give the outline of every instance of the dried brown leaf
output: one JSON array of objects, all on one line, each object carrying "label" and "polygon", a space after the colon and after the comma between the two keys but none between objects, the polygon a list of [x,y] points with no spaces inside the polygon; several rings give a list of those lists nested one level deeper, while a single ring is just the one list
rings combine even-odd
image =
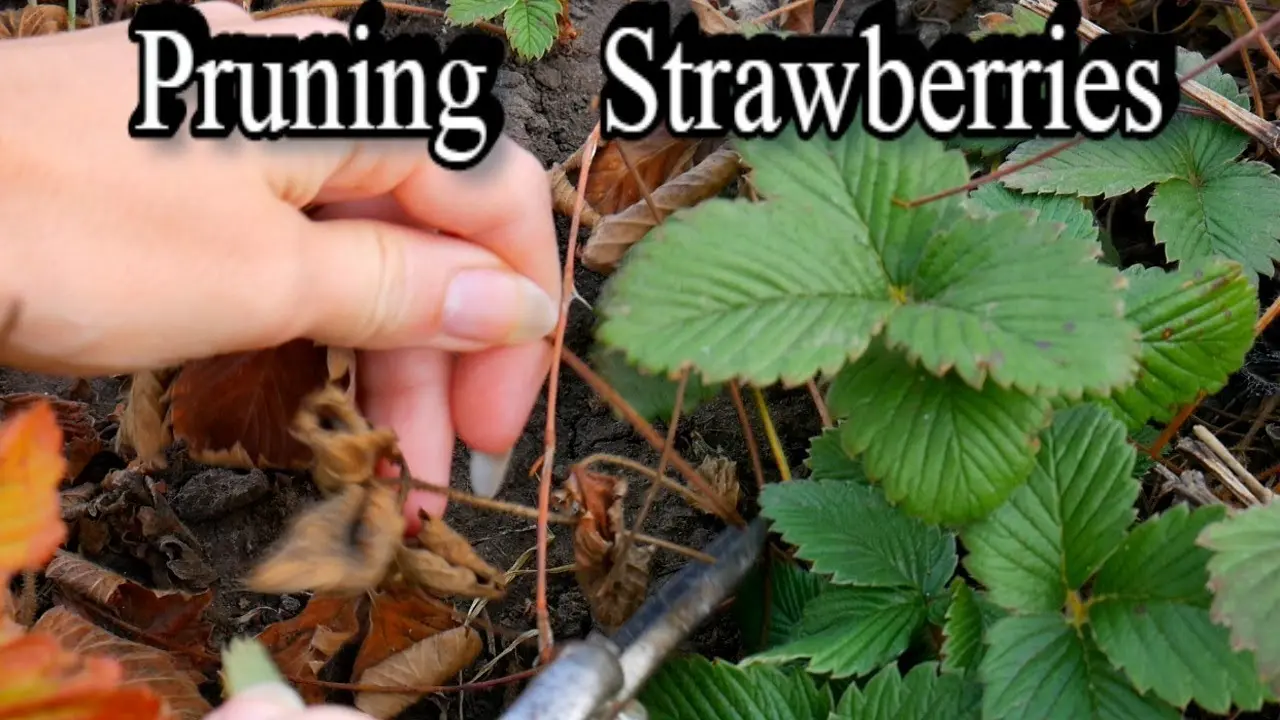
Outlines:
[{"label": "dried brown leaf", "polygon": [[[781,30],[803,35],[812,35],[815,30],[815,21],[814,17],[815,3],[811,1],[784,13],[779,24]],[[972,0],[961,0],[970,2]]]},{"label": "dried brown leaf", "polygon": [[[719,149],[691,169],[670,180],[651,194],[652,199],[664,218],[677,210],[690,207],[717,195],[737,177],[740,165],[739,156],[731,149],[726,147]],[[612,272],[632,245],[639,241],[659,223],[661,219],[655,219],[647,203],[642,200],[619,213],[604,217],[595,227],[582,252],[583,263],[594,271],[607,274]]]},{"label": "dried brown leaf", "polygon": [[417,538],[422,548],[402,547],[397,554],[397,564],[405,579],[441,597],[457,596],[476,598],[498,599],[505,595],[506,585],[503,573],[487,563],[477,555],[466,539],[452,529],[441,519],[423,516],[423,524]]},{"label": "dried brown leaf", "polygon": [[168,418],[169,404],[169,388],[177,372],[175,367],[136,373],[132,376],[128,399],[120,419],[120,424],[115,443],[115,451],[120,454],[126,446],[134,450],[140,463],[148,468],[163,469],[167,464],[164,453],[173,440]]},{"label": "dried brown leaf", "polygon": [[205,648],[209,643],[213,626],[204,619],[204,612],[213,599],[212,589],[196,594],[147,588],[76,554],[59,549],[45,571],[46,577],[75,600],[91,602],[102,611],[147,634],[186,647]]},{"label": "dried brown leaf", "polygon": [[691,7],[698,19],[699,25],[703,32],[709,35],[722,34],[740,34],[742,31],[739,23],[714,6],[706,0],[690,0]]},{"label": "dried brown leaf", "polygon": [[305,397],[326,385],[331,375],[328,348],[303,339],[264,350],[231,354],[185,363],[172,384],[170,414],[174,439],[186,441],[189,455],[199,462],[223,467],[305,469],[311,464],[311,451],[291,433],[291,426]]},{"label": "dried brown leaf", "polygon": [[10,10],[0,14],[0,39],[29,37],[54,34],[64,31],[68,28],[68,13],[63,5],[26,5],[20,10]]},{"label": "dried brown leaf", "polygon": [[[566,168],[560,165],[555,165],[548,172],[548,180],[551,188],[552,202],[554,211],[566,216],[572,216],[577,202],[577,191],[566,175]],[[591,228],[600,221],[601,216],[588,204],[584,202],[580,216],[581,227]]]},{"label": "dried brown leaf", "polygon": [[166,706],[166,714],[180,720],[198,720],[211,711],[211,706],[201,695],[191,674],[180,669],[173,656],[163,651],[121,638],[99,627],[68,608],[55,606],[43,615],[32,628],[33,632],[44,632],[55,637],[66,650],[84,655],[95,655],[113,658],[123,667],[124,675],[121,687],[145,687],[159,697]]},{"label": "dried brown leaf", "polygon": [[619,543],[623,529],[622,499],[628,494],[626,480],[577,468],[570,475],[564,486],[567,493],[582,509],[574,534],[575,574],[596,620],[607,627],[617,627],[626,621],[642,603],[646,594],[650,575],[649,567],[655,550],[651,547],[639,547],[633,542]]},{"label": "dried brown leaf", "polygon": [[369,613],[369,628],[355,661],[352,671],[352,677],[358,677],[370,668],[412,645],[436,634],[451,629],[457,625],[448,607],[405,586],[392,586],[381,592],[372,595]]},{"label": "dried brown leaf", "polygon": [[[269,625],[256,637],[270,651],[275,662],[282,672],[289,677],[312,680],[317,679],[318,673],[360,629],[358,610],[364,596],[339,597],[318,595],[313,597],[298,616]],[[326,696],[326,689],[316,685],[298,684],[296,688],[308,704],[322,703]]]},{"label": "dried brown leaf", "polygon": [[[719,455],[705,458],[697,469],[720,498],[731,507],[736,507],[740,499],[741,493],[741,485],[737,473],[737,467],[735,462]],[[716,510],[710,502],[699,505],[700,509],[712,515],[717,515]],[[700,496],[700,491],[691,488],[692,492]]]},{"label": "dried brown leaf", "polygon": [[56,413],[58,425],[63,431],[64,444],[63,453],[67,461],[64,480],[72,480],[83,470],[93,456],[102,450],[102,443],[95,426],[96,422],[87,403],[71,400],[66,400],[42,393],[16,393],[0,397],[0,418],[31,407],[41,401],[50,403]]},{"label": "dried brown leaf", "polygon": [[[432,636],[370,668],[358,677],[357,683],[362,685],[388,687],[427,687],[443,685],[473,662],[482,650],[482,643],[479,634],[469,627],[457,627]],[[419,700],[423,694],[400,694],[363,692],[356,695],[355,705],[358,709],[380,720],[389,720]]]},{"label": "dried brown leaf", "polygon": [[398,455],[396,434],[388,429],[374,429],[357,409],[351,397],[336,387],[328,386],[307,396],[303,401],[294,422],[293,435],[309,449],[313,457],[312,476],[315,483],[326,494],[340,493],[349,486],[367,483],[374,477],[378,461],[385,458],[394,460]]},{"label": "dried brown leaf", "polygon": [[[652,192],[672,177],[687,170],[698,144],[698,140],[672,137],[665,128],[659,127],[641,140],[612,140],[594,156],[588,176],[585,198],[594,210],[602,215],[614,214],[643,200],[644,194],[636,179],[637,175],[644,181],[644,189]],[[624,152],[636,170],[633,174],[623,157]]]},{"label": "dried brown leaf", "polygon": [[401,542],[405,524],[397,492],[383,485],[353,486],[305,511],[295,520],[285,537],[270,554],[252,573],[247,583],[254,592],[280,594],[310,590],[321,593],[350,594],[365,592],[375,587],[384,578]]}]

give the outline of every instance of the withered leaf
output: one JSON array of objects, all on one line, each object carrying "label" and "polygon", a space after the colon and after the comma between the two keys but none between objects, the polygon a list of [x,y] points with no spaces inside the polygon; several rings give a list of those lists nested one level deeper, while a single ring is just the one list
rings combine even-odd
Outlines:
[{"label": "withered leaf", "polygon": [[[698,473],[707,480],[710,486],[729,507],[736,507],[740,499],[741,493],[741,486],[737,473],[736,462],[717,455],[705,458],[697,468]],[[715,508],[709,503],[700,503],[699,508],[712,515],[717,515]],[[700,496],[702,494],[695,488],[691,488],[692,492]]]},{"label": "withered leaf", "polygon": [[[40,4],[38,5],[26,5],[20,10],[11,10],[0,13],[0,39],[28,37],[55,34],[68,29],[68,14],[65,6]],[[77,22],[78,27],[83,23]]]},{"label": "withered leaf", "polygon": [[[637,181],[636,176],[643,180],[645,188],[651,193],[673,176],[688,169],[698,144],[697,140],[672,137],[664,127],[659,127],[641,140],[616,140],[608,143],[594,156],[588,177],[585,199],[601,216],[616,213],[643,200],[643,192]],[[635,174],[628,168],[623,156],[624,151],[635,169]]]},{"label": "withered leaf", "polygon": [[967,12],[973,0],[916,0],[911,7],[916,18],[950,23],[958,19]]},{"label": "withered leaf", "polygon": [[208,645],[213,627],[204,617],[204,612],[213,599],[213,591],[209,590],[196,594],[147,588],[78,555],[60,549],[45,570],[46,577],[74,601],[93,603],[101,611],[149,635],[183,647],[204,648]]},{"label": "withered leaf", "polygon": [[[415,644],[365,671],[358,677],[357,684],[385,687],[430,687],[443,685],[473,662],[483,648],[479,634],[469,627],[458,627],[436,634]],[[356,695],[355,705],[358,709],[380,720],[389,720],[416,702],[425,694],[403,694],[362,692]]]},{"label": "withered leaf", "polygon": [[369,627],[352,669],[352,677],[358,677],[368,669],[415,643],[456,626],[450,608],[439,601],[426,597],[406,586],[390,586],[384,591],[372,595],[369,613]]},{"label": "withered leaf", "polygon": [[280,594],[312,590],[319,593],[354,594],[372,589],[384,578],[401,542],[405,524],[396,490],[385,486],[372,484],[367,486],[353,486],[303,512],[293,523],[286,535],[264,562],[253,571],[247,583],[254,592]]},{"label": "withered leaf", "polygon": [[17,603],[9,587],[1,587],[0,592],[0,646],[24,633],[24,628],[17,621]]},{"label": "withered leaf", "polygon": [[42,401],[50,403],[56,413],[58,425],[63,431],[64,445],[63,452],[67,461],[63,480],[71,480],[77,477],[93,456],[102,449],[102,443],[95,426],[95,421],[86,403],[72,400],[66,400],[42,393],[16,393],[0,397],[0,419],[12,413],[27,409]]},{"label": "withered leaf", "polygon": [[[187,442],[188,454],[198,462],[224,467],[306,469],[311,461],[311,451],[291,433],[292,423],[304,398],[330,381],[329,349],[302,338],[265,350],[223,355],[185,363],[172,383],[170,410],[173,438]],[[344,371],[350,369],[338,361],[333,369]]]},{"label": "withered leaf", "polygon": [[396,556],[397,565],[405,578],[431,592],[444,596],[497,599],[505,595],[506,587],[504,574],[479,557],[466,539],[451,528],[441,519],[422,515],[422,528],[417,537],[422,549],[401,547]]},{"label": "withered leaf", "polygon": [[[689,170],[672,179],[650,194],[664,219],[677,210],[693,206],[720,193],[738,175],[740,164],[739,156],[730,148],[722,147]],[[639,241],[659,223],[661,219],[655,219],[647,203],[642,200],[619,213],[602,218],[595,227],[584,248],[582,255],[583,263],[594,271],[607,274],[612,272],[632,245]]]},{"label": "withered leaf", "polygon": [[127,402],[121,416],[114,449],[120,454],[127,447],[134,450],[141,465],[149,469],[163,469],[167,464],[164,453],[172,443],[172,434],[168,418],[170,397],[169,388],[177,372],[175,367],[155,370],[132,374]]},{"label": "withered leaf", "polygon": [[814,17],[815,3],[811,1],[792,9],[786,11],[780,21],[780,28],[785,31],[803,35],[813,34],[815,29],[815,21]]},{"label": "withered leaf", "polygon": [[627,494],[627,484],[624,480],[578,468],[573,471],[565,484],[565,489],[582,509],[574,534],[575,574],[596,620],[607,627],[618,627],[626,621],[642,603],[646,594],[650,575],[649,567],[654,551],[653,547],[638,547],[633,541],[625,544],[618,542],[623,529],[622,500]]},{"label": "withered leaf", "polygon": [[44,614],[33,626],[33,632],[43,632],[55,637],[66,650],[82,654],[110,657],[120,663],[124,672],[122,687],[144,686],[158,696],[166,706],[168,716],[182,720],[199,720],[213,709],[199,692],[197,684],[203,677],[180,669],[172,656],[163,651],[121,638],[99,627],[68,608],[55,606]]},{"label": "withered leaf", "polygon": [[[270,625],[257,635],[257,639],[269,650],[281,671],[290,678],[316,679],[320,671],[360,629],[358,610],[364,597],[360,596],[339,597],[314,595],[299,615]],[[295,687],[309,705],[323,702],[326,696],[326,689],[317,685],[299,684]]]},{"label": "withered leaf", "polygon": [[314,460],[311,474],[316,485],[327,494],[341,493],[348,486],[369,482],[375,475],[378,461],[384,458],[394,461],[398,455],[396,433],[388,429],[374,429],[356,408],[351,397],[335,387],[327,387],[309,395],[303,400],[294,423],[293,435],[311,450]]},{"label": "withered leaf", "polygon": [[738,22],[727,15],[721,10],[706,0],[690,0],[691,8],[696,16],[701,30],[708,35],[723,34],[740,34],[742,30]]}]

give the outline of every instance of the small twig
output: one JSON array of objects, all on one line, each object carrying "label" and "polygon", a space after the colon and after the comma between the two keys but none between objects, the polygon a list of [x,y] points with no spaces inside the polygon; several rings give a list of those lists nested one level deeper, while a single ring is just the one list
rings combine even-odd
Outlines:
[{"label": "small twig", "polygon": [[827,34],[832,30],[844,3],[844,0],[836,0],[836,1],[825,22],[819,34]]},{"label": "small twig", "polygon": [[740,386],[736,380],[732,380],[728,384],[731,398],[739,418],[739,421],[744,433],[744,439],[747,445],[757,486],[761,491],[765,485],[762,463],[752,427],[741,395]]},{"label": "small twig", "polygon": [[817,410],[824,428],[830,428],[834,426],[830,412],[820,392],[814,379],[807,380],[806,385]]},{"label": "small twig", "polygon": [[655,202],[648,186],[627,153],[624,142],[619,141],[616,146],[620,156],[640,191],[644,201],[652,214],[655,224],[662,222],[663,216]]},{"label": "small twig", "polygon": [[[660,454],[656,473],[659,478],[664,475],[677,432],[689,374],[686,368],[681,371],[674,402],[672,414],[663,449]],[[632,526],[631,532],[621,539],[616,557],[625,558],[630,548],[630,536],[640,532],[658,493],[664,487],[659,483],[650,483],[646,491],[642,505]],[[619,562],[610,572],[611,577],[627,564]],[[611,582],[608,577],[605,582]]]},{"label": "small twig", "polygon": [[743,24],[750,24],[761,25],[781,15],[805,5],[812,4],[815,0],[795,0],[789,3],[755,17],[747,21]]},{"label": "small twig", "polygon": [[[1260,87],[1249,56],[1248,47],[1241,46],[1239,52],[1242,64],[1246,72],[1253,101],[1255,114],[1266,121],[1264,105]],[[1245,32],[1239,27],[1239,23],[1233,14],[1229,12],[1224,12],[1231,29],[1234,38]],[[1197,9],[1205,7],[1201,5]],[[1247,0],[1240,0],[1241,3]]]},{"label": "small twig", "polygon": [[[450,501],[471,506],[480,509],[498,512],[536,521],[539,515],[538,509],[494,499],[483,498],[461,491],[452,488],[442,487],[419,480],[410,478],[410,483],[414,488],[447,496]],[[557,524],[574,525],[579,521],[571,516],[548,512],[547,518],[549,522]]]},{"label": "small twig", "polygon": [[[635,411],[634,407],[619,394],[580,358],[565,346],[560,353],[561,359],[603,399],[621,414],[628,423],[656,450],[661,452],[665,446],[663,440],[646,420]],[[673,448],[670,462],[683,477],[712,503],[715,514],[727,523],[739,527],[745,526],[745,522],[735,508],[729,506],[725,499]]]},{"label": "small twig", "polygon": [[1228,450],[1219,440],[1202,425],[1197,424],[1193,428],[1193,433],[1228,466],[1249,490],[1257,500],[1265,504],[1272,500],[1272,492],[1262,485]]},{"label": "small twig", "polygon": [[1082,143],[1086,138],[1082,136],[1078,136],[1069,140],[1059,143],[1028,159],[1017,163],[1003,166],[996,170],[971,181],[965,184],[908,201],[893,198],[891,202],[902,207],[911,209],[955,195],[972,191],[986,184],[1028,167],[1035,165],[1064,151]]},{"label": "small twig", "polygon": [[575,465],[587,467],[597,462],[612,464],[632,470],[640,474],[653,483],[660,484],[666,489],[681,496],[690,504],[696,506],[701,506],[702,498],[689,488],[673,480],[664,473],[660,474],[648,467],[638,462],[625,458],[604,453],[596,453],[580,461]]},{"label": "small twig", "polygon": [[[358,8],[364,0],[304,0],[303,2],[283,4],[273,8],[253,12],[254,19],[260,20],[319,10],[324,10]],[[426,16],[441,19],[447,18],[443,10],[413,5],[391,0],[385,0],[382,4],[387,10],[412,15]],[[501,26],[481,21],[471,26],[505,37],[506,33]]]},{"label": "small twig", "polygon": [[1189,437],[1182,437],[1177,444],[1177,448],[1192,455],[1217,477],[1229,491],[1246,505],[1258,505],[1259,501],[1242,483],[1229,467],[1222,462],[1204,443]]},{"label": "small twig", "polygon": [[713,564],[717,561],[713,556],[664,539],[638,532],[627,531],[623,533],[624,539],[628,537],[633,538],[635,542],[643,543],[656,546],[685,556],[695,560],[709,564]]},{"label": "small twig", "polygon": [[[540,653],[544,662],[549,662],[554,641],[550,625],[550,616],[547,604],[547,585],[546,570],[548,566],[547,516],[549,512],[552,474],[556,437],[556,409],[558,397],[560,363],[552,361],[547,385],[546,418],[544,437],[544,460],[540,472],[537,539],[537,571],[535,609],[539,638]],[[561,306],[553,341],[553,358],[559,357],[565,349],[565,337],[567,322],[573,299],[577,293],[573,280],[576,250],[588,176],[600,138],[600,125],[598,121],[585,142],[578,182],[576,202],[570,225],[561,292]]]},{"label": "small twig", "polygon": [[749,385],[754,401],[760,416],[771,451],[783,482],[789,481],[791,476],[787,461],[762,393],[757,386]]},{"label": "small twig", "polygon": [[[1259,34],[1256,40],[1256,42],[1275,70],[1280,71],[1280,59],[1264,34]],[[1241,13],[1251,30],[1258,27],[1257,21],[1247,0],[1237,0],[1236,4],[1237,8]]]},{"label": "small twig", "polygon": [[385,686],[325,681],[307,678],[293,677],[287,678],[294,683],[322,687],[330,689],[364,693],[385,693],[423,695],[437,693],[465,692],[483,690],[513,683],[530,678],[539,673],[543,667],[537,667],[492,680],[447,686]]},{"label": "small twig", "polygon": [[1247,452],[1256,436],[1261,430],[1280,403],[1280,393],[1272,393],[1263,402],[1256,416],[1245,435],[1236,446],[1236,452]]},{"label": "small twig", "polygon": [[1175,473],[1161,465],[1157,464],[1154,469],[1165,479],[1160,488],[1161,497],[1169,492],[1176,492],[1198,505],[1219,505],[1224,504],[1205,486],[1203,473],[1197,470],[1187,470],[1180,474]]}]

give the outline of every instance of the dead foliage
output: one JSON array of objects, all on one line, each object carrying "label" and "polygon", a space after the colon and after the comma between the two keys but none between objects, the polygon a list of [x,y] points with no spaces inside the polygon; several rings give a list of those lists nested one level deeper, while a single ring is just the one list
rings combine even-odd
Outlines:
[{"label": "dead foliage", "polygon": [[[738,505],[741,495],[741,485],[738,477],[736,462],[720,456],[710,456],[703,460],[696,469],[708,482],[710,486],[725,503],[733,507]],[[699,503],[698,508],[709,514],[715,515],[715,507],[705,500]],[[695,488],[690,488],[692,492],[701,499],[706,498]]]},{"label": "dead foliage", "polygon": [[253,572],[247,583],[255,592],[282,593],[309,591],[350,595],[372,590],[387,580],[399,580],[440,596],[497,598],[506,593],[503,575],[480,558],[468,542],[441,520],[425,517],[415,542],[404,542],[405,521],[401,509],[408,487],[406,477],[398,485],[377,480],[375,470],[380,459],[403,465],[393,431],[372,428],[355,408],[350,396],[331,385],[303,400],[295,425],[295,437],[308,444],[314,461],[312,473],[329,497],[301,514],[271,554]]},{"label": "dead foliage", "polygon": [[[0,40],[6,39],[39,36],[59,33],[69,29],[67,8],[62,5],[44,4],[34,5],[28,4],[17,10],[10,10],[0,13]],[[87,22],[82,19],[77,19],[77,27],[87,26]]]},{"label": "dead foliage", "polygon": [[932,21],[949,25],[958,20],[968,11],[972,4],[973,0],[916,0],[911,7],[913,13],[917,20]]},{"label": "dead foliage", "polygon": [[[337,597],[318,595],[311,599],[299,615],[270,625],[256,637],[269,651],[280,670],[289,677],[305,680],[316,680],[320,672],[360,630],[359,610],[364,597]],[[324,688],[316,685],[300,684],[296,688],[309,705],[325,702],[326,692]]]},{"label": "dead foliage", "polygon": [[271,349],[226,355],[185,363],[173,381],[169,411],[174,440],[186,442],[188,454],[199,462],[222,467],[304,469],[311,464],[309,448],[290,433],[290,426],[305,397],[329,383],[341,381],[343,376],[333,377],[334,372],[351,375],[348,363],[330,360],[330,349],[305,340],[292,341]]},{"label": "dead foliage", "polygon": [[118,621],[126,631],[136,631],[145,635],[150,642],[162,641],[173,647],[202,650],[209,646],[213,628],[204,615],[213,598],[212,590],[196,593],[148,588],[100,565],[95,564],[76,554],[60,549],[45,570],[46,577],[59,589],[63,603],[76,609],[90,604],[94,609],[93,615]]},{"label": "dead foliage", "polygon": [[600,214],[607,215],[619,212],[643,200],[645,190],[651,192],[672,177],[689,169],[699,140],[672,137],[665,128],[661,127],[640,140],[614,140],[603,146],[593,158],[585,192],[585,199]]},{"label": "dead foliage", "polygon": [[208,588],[217,578],[198,540],[176,515],[167,501],[163,484],[132,470],[111,471],[100,484],[84,484],[65,491],[62,497],[62,519],[69,526],[74,546],[87,557],[96,558],[112,554],[138,561],[150,572],[151,585],[162,590],[186,589],[202,590]]},{"label": "dead foliage", "polygon": [[168,422],[169,386],[177,372],[177,368],[163,368],[136,373],[131,377],[128,397],[125,406],[120,414],[120,423],[114,450],[123,455],[126,448],[132,448],[136,454],[136,459],[140,468],[146,470],[165,468],[167,464],[164,454],[172,442],[172,433]]},{"label": "dead foliage", "polygon": [[694,206],[719,194],[739,175],[740,159],[737,153],[728,147],[721,147],[687,171],[667,181],[651,193],[651,199],[662,217],[655,218],[652,210],[644,199],[618,213],[604,217],[596,224],[582,252],[583,263],[594,271],[607,274],[614,270],[630,248],[673,212]]},{"label": "dead foliage", "polygon": [[[362,685],[378,687],[442,686],[473,662],[483,648],[479,634],[473,628],[462,626],[432,635],[364,671],[356,681]],[[392,718],[419,700],[424,693],[407,694],[372,692],[361,692],[356,695],[355,705],[359,710],[381,719]]]},{"label": "dead foliage", "polygon": [[414,644],[440,632],[456,627],[457,623],[447,607],[403,585],[392,584],[381,591],[371,595],[368,613],[368,631],[361,645],[352,670],[353,677],[360,677],[365,671]]},{"label": "dead foliage", "polygon": [[574,533],[575,574],[596,620],[606,627],[615,628],[623,624],[639,607],[646,596],[654,547],[638,547],[635,542],[620,543],[624,529],[622,502],[628,492],[625,480],[575,467],[556,496],[560,507],[578,517]]},{"label": "dead foliage", "polygon": [[63,453],[67,461],[63,479],[67,481],[74,480],[94,456],[103,449],[102,442],[96,427],[96,422],[87,403],[73,400],[63,400],[51,395],[39,393],[15,393],[0,397],[0,420],[12,413],[28,409],[41,401],[49,403],[55,411],[58,424],[62,431],[64,442]]},{"label": "dead foliage", "polygon": [[181,670],[170,653],[119,637],[95,625],[84,617],[65,607],[56,606],[44,614],[32,628],[33,633],[45,633],[55,638],[65,650],[82,656],[111,658],[119,663],[124,673],[118,688],[124,689],[141,687],[150,690],[164,705],[161,715],[183,720],[199,720],[213,709],[198,691],[198,684],[205,679],[202,674]]}]

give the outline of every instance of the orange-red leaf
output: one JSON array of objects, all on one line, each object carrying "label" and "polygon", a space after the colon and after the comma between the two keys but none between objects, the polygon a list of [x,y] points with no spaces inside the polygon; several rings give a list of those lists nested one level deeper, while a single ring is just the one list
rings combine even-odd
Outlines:
[{"label": "orange-red leaf", "polygon": [[83,657],[65,650],[54,636],[37,631],[17,638],[0,647],[0,720],[155,720],[161,717],[162,702],[145,687],[125,687],[120,684],[124,674],[122,667],[115,661],[105,657]]},{"label": "orange-red leaf", "polygon": [[[41,617],[32,628],[33,633],[44,633],[57,639],[64,650],[85,657],[89,663],[95,655],[117,666],[120,674],[111,679],[121,692],[126,690],[147,691],[159,699],[163,715],[178,720],[201,720],[212,708],[199,692],[195,674],[181,670],[172,656],[163,651],[121,638],[97,626],[73,611],[61,606],[55,606]],[[110,718],[132,717],[119,715],[113,709]]]},{"label": "orange-red leaf", "polygon": [[[360,624],[357,611],[363,596],[347,597],[315,596],[308,603],[302,613],[292,618],[272,624],[256,637],[272,654],[274,660],[282,673],[291,678],[316,679],[319,672],[348,641],[358,633]],[[308,704],[317,704],[325,701],[326,689],[313,685],[299,685],[297,689]]]},{"label": "orange-red leaf", "polygon": [[406,588],[394,587],[372,596],[369,630],[357,656],[352,673],[353,677],[360,677],[365,670],[378,664],[389,657],[424,639],[457,626],[447,606],[442,603],[427,598]]},{"label": "orange-red leaf", "polygon": [[0,397],[0,407],[6,415],[32,407],[41,402],[49,402],[56,414],[58,424],[63,433],[64,443],[63,453],[68,462],[64,472],[64,479],[71,480],[77,476],[93,456],[101,450],[103,446],[87,403],[39,393],[15,393]]},{"label": "orange-red leaf", "polygon": [[91,602],[104,612],[153,637],[160,638],[174,646],[197,650],[207,648],[213,626],[203,618],[204,612],[213,599],[213,590],[196,594],[147,588],[76,554],[59,550],[45,570],[46,577],[69,594],[82,601]]},{"label": "orange-red leaf", "polygon": [[173,439],[186,441],[190,457],[207,464],[230,467],[265,467],[305,469],[311,461],[311,451],[289,432],[304,396],[325,386],[330,374],[327,348],[303,339],[265,350],[232,354],[185,363],[170,388]]},{"label": "orange-red leaf", "polygon": [[6,580],[19,570],[40,568],[49,561],[56,549],[66,538],[67,530],[61,518],[61,503],[58,491],[67,464],[62,454],[63,436],[52,407],[46,402],[38,402],[0,424],[0,578]]}]

